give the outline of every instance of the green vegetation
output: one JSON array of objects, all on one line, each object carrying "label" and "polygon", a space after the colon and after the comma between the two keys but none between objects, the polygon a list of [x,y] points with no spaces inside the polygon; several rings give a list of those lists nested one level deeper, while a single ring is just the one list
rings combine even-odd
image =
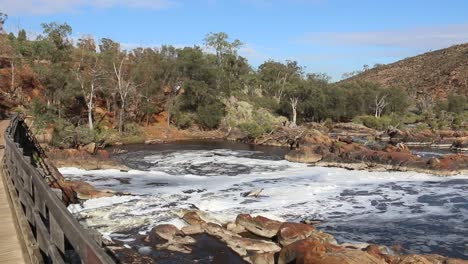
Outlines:
[{"label": "green vegetation", "polygon": [[[467,105],[465,96],[454,94],[450,95],[447,100],[425,103],[422,108],[408,87],[384,87],[375,83],[360,81],[340,83],[330,83],[330,77],[321,73],[305,73],[299,63],[294,61],[279,62],[268,60],[254,70],[238,52],[243,43],[238,40],[231,40],[226,33],[209,33],[205,39],[205,45],[211,53],[199,46],[179,48],[167,46],[126,50],[118,43],[110,39],[104,38],[97,41],[90,36],[83,36],[74,43],[71,37],[72,29],[68,24],[44,23],[43,34],[30,40],[23,29],[18,34],[0,35],[0,55],[10,61],[11,75],[1,80],[0,90],[10,94],[18,105],[29,105],[28,110],[35,118],[35,126],[39,129],[50,127],[55,128],[54,144],[63,147],[82,145],[93,141],[112,140],[117,136],[134,140],[141,140],[140,126],[152,123],[155,115],[164,112],[168,113],[168,123],[184,129],[194,126],[204,130],[238,128],[253,138],[269,132],[282,125],[296,126],[306,122],[347,122],[351,121],[382,130],[392,126],[414,124],[419,127],[440,128],[463,128],[467,119]],[[42,93],[29,104],[26,97],[18,96],[27,87],[38,88]],[[27,80],[25,72],[32,72]]]}]

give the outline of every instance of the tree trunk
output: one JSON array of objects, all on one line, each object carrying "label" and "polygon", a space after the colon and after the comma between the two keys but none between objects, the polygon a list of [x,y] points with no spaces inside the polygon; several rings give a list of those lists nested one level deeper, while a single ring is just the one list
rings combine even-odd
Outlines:
[{"label": "tree trunk", "polygon": [[296,97],[292,98],[290,98],[290,103],[292,110],[292,116],[291,127],[296,127],[297,125],[297,108],[298,100],[300,100]]},{"label": "tree trunk", "polygon": [[292,107],[293,115],[292,120],[292,124],[294,127],[298,125],[296,123],[297,119],[297,111],[295,106]]},{"label": "tree trunk", "polygon": [[15,90],[15,66],[13,60],[13,58],[10,63],[11,63],[11,91],[14,92]]},{"label": "tree trunk", "polygon": [[93,122],[92,107],[93,106],[88,105],[88,122],[89,128],[92,132],[94,129]]},{"label": "tree trunk", "polygon": [[122,101],[122,103],[119,116],[119,133],[122,134],[124,130],[124,123],[125,107],[125,101]]}]

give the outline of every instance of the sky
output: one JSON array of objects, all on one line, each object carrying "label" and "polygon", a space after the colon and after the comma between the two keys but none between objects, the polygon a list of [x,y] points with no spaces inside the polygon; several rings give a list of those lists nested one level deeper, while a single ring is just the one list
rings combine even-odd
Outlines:
[{"label": "sky", "polygon": [[31,35],[38,34],[42,31],[40,24],[44,22],[67,22],[73,29],[73,37],[78,38],[83,35],[91,35],[98,39],[105,37],[123,43],[124,47],[131,48],[139,46],[152,47],[169,44],[179,47],[184,46],[203,45],[203,39],[209,32],[226,32],[233,39],[240,39],[244,44],[239,53],[248,59],[252,66],[257,67],[266,60],[284,61],[296,59],[306,72],[328,73],[335,81],[340,79],[343,73],[362,69],[364,65],[372,66],[378,63],[389,63],[425,52],[468,42],[468,1],[462,0],[267,0],[79,0],[0,0],[0,12],[10,15],[4,29],[15,32],[22,27]]}]

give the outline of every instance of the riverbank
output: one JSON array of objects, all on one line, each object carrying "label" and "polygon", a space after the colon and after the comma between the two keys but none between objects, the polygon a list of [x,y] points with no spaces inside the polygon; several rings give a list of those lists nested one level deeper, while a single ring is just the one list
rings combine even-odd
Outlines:
[{"label": "riverbank", "polygon": [[[207,132],[188,130],[184,131],[176,130],[171,133],[151,127],[145,133],[145,139],[136,142],[147,145],[162,144],[173,142],[185,142],[195,140],[224,140],[245,142],[246,144],[266,146],[276,146],[291,149],[291,151],[285,155],[285,159],[294,162],[304,162],[314,166],[335,167],[356,170],[387,171],[413,171],[444,176],[468,173],[468,155],[449,151],[435,157],[428,157],[422,156],[412,150],[409,146],[421,146],[414,142],[433,142],[430,144],[451,144],[460,149],[468,143],[468,133],[463,131],[412,132],[395,130],[389,130],[384,133],[359,125],[346,123],[333,125],[329,128],[317,123],[312,123],[305,126],[294,128],[284,127],[278,128],[272,133],[253,140],[245,138],[233,131],[227,134],[219,130]],[[74,167],[86,169],[128,169],[111,156],[127,151],[127,147],[135,144],[127,145],[119,141],[115,141],[110,148],[100,149],[94,144],[84,146],[77,150],[48,148],[50,155],[58,167]]]}]

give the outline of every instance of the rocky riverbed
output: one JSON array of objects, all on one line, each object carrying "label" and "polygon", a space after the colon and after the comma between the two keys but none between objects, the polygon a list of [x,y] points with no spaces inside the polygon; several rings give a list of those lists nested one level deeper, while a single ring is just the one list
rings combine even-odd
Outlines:
[{"label": "rocky riverbed", "polygon": [[[447,178],[412,172],[378,172],[352,171],[333,168],[311,167],[306,164],[289,162],[282,159],[288,149],[262,147],[242,144],[221,142],[186,142],[179,143],[123,148],[117,158],[132,170],[127,171],[113,170],[88,171],[72,168],[62,168],[61,172],[70,180],[83,180],[99,188],[108,189],[128,195],[91,199],[70,208],[83,224],[96,229],[121,246],[116,246],[124,256],[134,256],[128,252],[144,252],[149,259],[175,263],[188,263],[197,259],[204,263],[209,263],[209,259],[232,259],[235,255],[240,260],[252,261],[252,254],[240,255],[220,238],[205,230],[199,234],[185,238],[183,231],[191,225],[183,217],[188,212],[202,212],[205,221],[219,224],[214,230],[231,228],[240,214],[260,215],[276,221],[313,224],[314,229],[331,234],[340,246],[347,250],[343,243],[367,243],[402,249],[396,254],[428,254],[435,253],[454,258],[467,258],[465,238],[468,233],[466,226],[467,217],[468,175],[463,175]],[[154,242],[154,228],[162,224],[174,225],[181,239],[187,239],[188,245],[182,244],[182,249],[193,251],[189,254],[181,252],[174,254],[170,253],[174,247],[165,240]],[[202,245],[211,245],[223,254],[200,250]],[[280,248],[276,255],[276,260],[283,249],[276,236],[266,242],[273,242]],[[241,195],[263,189],[257,196],[245,197]],[[258,235],[246,237],[258,239]],[[362,244],[358,250],[364,253]]]}]

